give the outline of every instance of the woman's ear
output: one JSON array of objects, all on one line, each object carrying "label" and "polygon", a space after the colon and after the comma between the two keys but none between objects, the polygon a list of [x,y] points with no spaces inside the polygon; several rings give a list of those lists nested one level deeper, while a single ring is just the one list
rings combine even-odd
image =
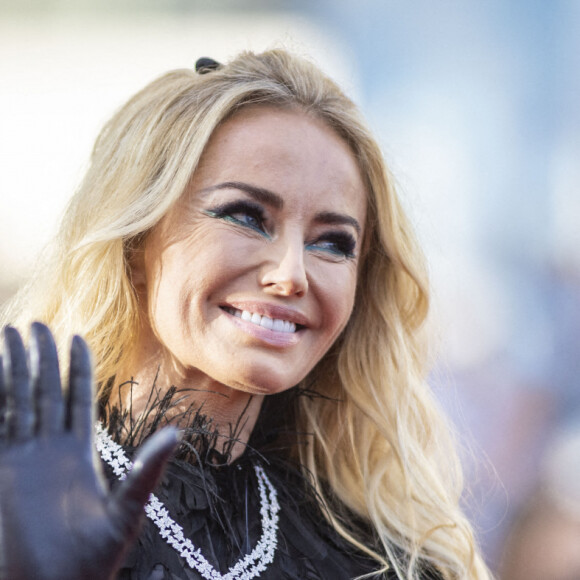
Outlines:
[{"label": "woman's ear", "polygon": [[139,296],[146,293],[147,284],[146,275],[145,262],[144,239],[140,237],[140,239],[134,239],[125,247],[128,274],[132,284]]}]

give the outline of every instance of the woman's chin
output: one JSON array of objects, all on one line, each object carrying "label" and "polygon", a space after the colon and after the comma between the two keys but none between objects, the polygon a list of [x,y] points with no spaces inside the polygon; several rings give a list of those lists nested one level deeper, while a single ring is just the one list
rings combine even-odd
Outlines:
[{"label": "woman's chin", "polygon": [[257,369],[250,373],[245,373],[238,376],[232,376],[223,382],[236,391],[240,391],[255,395],[268,395],[280,393],[290,389],[300,382],[302,377],[296,376],[295,378],[291,373],[276,371],[269,369],[262,368]]}]

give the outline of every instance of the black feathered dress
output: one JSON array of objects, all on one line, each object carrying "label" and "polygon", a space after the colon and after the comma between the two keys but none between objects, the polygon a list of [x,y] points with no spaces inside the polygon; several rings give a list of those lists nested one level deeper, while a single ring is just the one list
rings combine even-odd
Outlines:
[{"label": "black feathered dress", "polygon": [[[239,458],[229,462],[228,452],[220,453],[214,449],[220,436],[200,410],[192,408],[178,423],[186,426],[184,439],[174,458],[169,462],[162,481],[153,494],[164,506],[170,519],[166,529],[176,523],[182,530],[182,534],[199,552],[210,568],[203,573],[190,564],[168,540],[154,522],[148,517],[137,542],[117,575],[118,580],[228,580],[258,578],[266,580],[345,580],[371,573],[380,567],[376,562],[344,540],[327,522],[314,492],[288,453],[289,446],[299,444],[297,435],[288,428],[288,409],[294,408],[295,396],[312,396],[295,390],[267,397],[247,448]],[[179,397],[179,391],[173,388],[159,400],[151,401],[146,419],[134,424],[129,412],[117,409],[101,408],[101,420],[108,438],[121,445],[122,453],[130,460],[139,444],[164,423],[164,415]],[[255,550],[263,534],[263,519],[260,510],[264,508],[256,466],[260,466],[275,491],[279,507],[273,560],[256,572],[251,566],[236,572],[235,566]],[[105,473],[112,486],[118,485],[119,479],[109,464],[104,460]],[[368,578],[395,578],[394,574],[383,575],[371,574]],[[235,441],[236,429],[235,425],[227,439]],[[364,527],[355,525],[359,538]],[[369,546],[373,536],[369,533]]]}]

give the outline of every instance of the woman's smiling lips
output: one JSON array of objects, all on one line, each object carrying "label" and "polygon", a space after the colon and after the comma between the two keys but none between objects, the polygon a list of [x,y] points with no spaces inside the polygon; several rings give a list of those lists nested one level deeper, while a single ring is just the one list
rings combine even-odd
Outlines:
[{"label": "woman's smiling lips", "polygon": [[262,303],[238,303],[232,304],[224,304],[219,307],[227,313],[234,324],[247,333],[273,346],[284,347],[296,344],[304,333],[300,332],[308,326],[308,321],[305,316],[291,309],[274,305]]}]

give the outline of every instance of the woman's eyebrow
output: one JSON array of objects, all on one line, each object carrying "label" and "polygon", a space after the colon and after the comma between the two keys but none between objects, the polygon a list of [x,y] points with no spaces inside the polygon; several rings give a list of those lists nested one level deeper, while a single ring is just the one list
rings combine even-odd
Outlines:
[{"label": "woman's eyebrow", "polygon": [[356,231],[359,236],[361,233],[361,227],[358,221],[354,218],[346,214],[326,211],[317,213],[315,217],[315,221],[319,223],[331,225],[349,225],[353,227]]},{"label": "woman's eyebrow", "polygon": [[225,189],[237,189],[246,193],[257,201],[265,204],[279,210],[283,208],[284,204],[283,198],[279,195],[267,189],[255,186],[242,182],[224,182],[219,184],[211,186],[202,190],[200,193],[209,193],[213,191]]}]

